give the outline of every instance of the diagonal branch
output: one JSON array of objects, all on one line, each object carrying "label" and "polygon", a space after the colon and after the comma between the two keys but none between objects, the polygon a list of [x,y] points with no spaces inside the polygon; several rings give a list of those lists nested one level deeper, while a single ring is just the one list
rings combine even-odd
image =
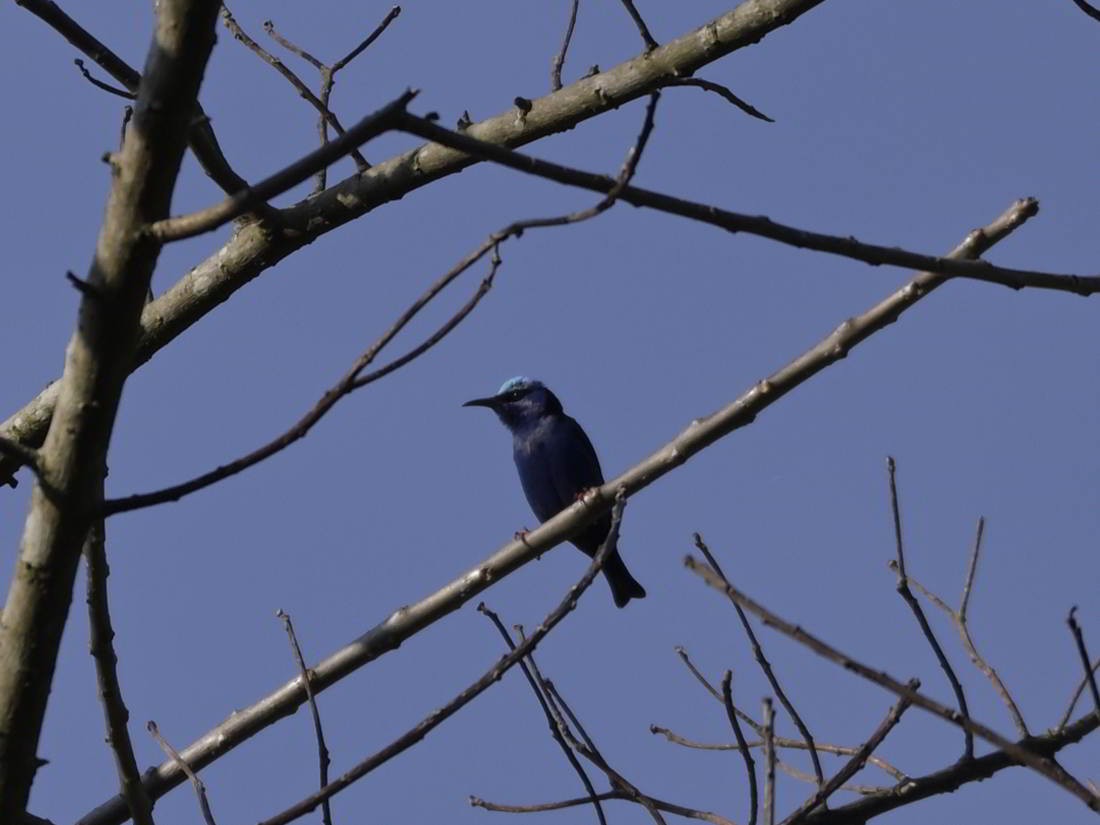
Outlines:
[{"label": "diagonal branch", "polygon": [[736,710],[732,700],[732,674],[731,670],[726,670],[721,681],[721,690],[724,707],[726,711],[728,721],[738,744],[738,749],[746,769],[749,791],[749,825],[755,825],[758,813],[758,790],[755,763],[739,723]]},{"label": "diagonal branch", "polygon": [[[910,608],[924,636],[928,642],[955,695],[960,714],[964,720],[969,719],[969,710],[963,689],[954,671],[932,629],[922,608],[909,587],[905,561],[900,512],[896,481],[896,463],[893,457],[887,457],[891,509],[893,521],[896,555],[896,559],[893,566],[897,574],[896,590]],[[963,759],[974,758],[973,735],[969,728],[963,726],[964,744]]]},{"label": "diagonal branch", "polygon": [[1092,810],[1100,811],[1100,797],[1085,787],[1055,762],[1009,740],[987,727],[919,693],[883,671],[877,671],[834,648],[798,626],[785,620],[748,597],[708,567],[687,556],[683,563],[708,584],[739,603],[744,609],[760,618],[765,624],[776,629],[824,658],[869,681],[879,685],[932,714],[960,727],[967,727],[975,734],[1005,752],[1018,762],[1029,767],[1084,802]]},{"label": "diagonal branch", "polygon": [[[896,320],[901,314],[946,281],[942,276],[924,272],[858,317],[848,320],[814,347],[722,409],[706,417],[697,419],[673,440],[581,502],[576,503],[527,534],[522,541],[515,539],[445,586],[411,605],[406,605],[313,668],[317,693],[400,645],[416,633],[454,611],[500,579],[562,541],[603,512],[621,485],[631,494],[647,487],[722,437],[751,422],[755,416],[797,386],[845,356],[850,349]],[[294,679],[252,705],[236,712],[183,751],[190,765],[205,766],[305,703],[304,690]],[[1034,215],[1038,206],[1034,200],[1018,201],[988,226],[972,232],[950,255],[959,258],[974,258],[1004,238]],[[168,762],[145,774],[144,781],[151,796],[157,799],[184,779],[174,764]],[[116,796],[84,816],[77,825],[111,825],[125,821],[125,802]]]},{"label": "diagonal branch", "polygon": [[1084,0],[1073,0],[1075,5],[1088,16],[1095,20],[1100,21],[1100,8],[1094,7]]},{"label": "diagonal branch", "polygon": [[1084,672],[1084,678],[1088,685],[1093,700],[1094,712],[1100,718],[1100,693],[1094,671],[1090,664],[1090,659],[1084,638],[1083,632],[1075,616],[1078,607],[1074,606],[1069,612],[1067,622],[1074,640],[1076,648],[1080,657]]}]

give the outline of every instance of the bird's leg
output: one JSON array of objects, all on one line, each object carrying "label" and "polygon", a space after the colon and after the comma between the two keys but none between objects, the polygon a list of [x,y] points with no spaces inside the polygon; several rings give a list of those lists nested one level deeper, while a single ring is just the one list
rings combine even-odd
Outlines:
[{"label": "bird's leg", "polygon": [[574,502],[590,501],[596,497],[598,493],[598,487],[590,487],[579,490],[574,497]]}]

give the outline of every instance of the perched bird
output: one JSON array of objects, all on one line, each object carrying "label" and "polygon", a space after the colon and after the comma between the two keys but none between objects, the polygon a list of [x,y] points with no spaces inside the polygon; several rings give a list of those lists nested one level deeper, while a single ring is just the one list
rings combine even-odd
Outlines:
[{"label": "perched bird", "polygon": [[[492,409],[513,435],[513,455],[523,489],[529,504],[540,522],[545,521],[575,502],[585,490],[603,485],[604,480],[596,453],[588,437],[578,423],[565,413],[558,398],[540,382],[526,377],[515,377],[505,382],[495,396],[467,401],[463,406],[480,406]],[[603,569],[616,605],[623,608],[632,598],[643,598],[647,593],[629,572],[616,549],[605,561]],[[606,513],[572,538],[571,542],[590,557],[594,557],[610,530],[611,515]]]}]

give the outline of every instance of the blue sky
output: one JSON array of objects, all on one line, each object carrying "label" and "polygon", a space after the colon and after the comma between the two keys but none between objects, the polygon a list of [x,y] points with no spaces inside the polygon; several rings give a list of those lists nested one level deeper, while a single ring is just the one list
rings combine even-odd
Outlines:
[{"label": "blue sky", "polygon": [[[721,709],[700,690],[672,652],[682,644],[713,679],[732,667],[736,700],[755,715],[767,690],[729,606],[681,566],[700,530],[737,584],[783,615],[948,703],[951,694],[894,585],[885,457],[897,457],[910,573],[956,603],[977,517],[987,516],[985,552],[970,615],[976,642],[1011,688],[1034,731],[1058,720],[1081,671],[1063,619],[1075,603],[1095,653],[1100,650],[1100,451],[1097,299],[955,281],[736,433],[629,502],[621,551],[650,597],[617,611],[601,581],[541,648],[540,661],[615,766],[646,792],[746,821],[742,767],[732,754],[686,751],[648,733],[652,722],[705,741],[731,740]],[[241,476],[178,503],[114,518],[107,527],[120,671],[141,766],[161,762],[142,726],[150,718],[178,748],[295,674],[276,609],[291,613],[312,662],[471,567],[533,521],[516,480],[507,435],[488,413],[459,407],[519,372],[544,379],[589,432],[609,476],[618,474],[905,282],[908,273],[815,254],[622,205],[586,224],[535,232],[505,245],[497,286],[472,317],[439,347],[404,370],[343,401],[305,441]],[[944,252],[1022,195],[1040,198],[1041,214],[987,256],[1004,265],[1080,274],[1096,272],[1095,56],[1100,27],[1065,2],[833,2],[704,70],[777,120],[766,125],[693,88],[665,92],[638,185],[804,227],[930,253]],[[168,347],[128,382],[110,455],[111,496],[175,483],[245,452],[287,428],[429,282],[507,222],[587,207],[593,195],[482,165],[428,187],[322,238],[264,274]],[[78,301],[62,274],[87,269],[110,177],[99,156],[116,145],[122,102],[90,88],[70,63],[76,53],[32,16],[9,3],[0,10],[0,63],[10,116],[1,158],[10,211],[2,226],[9,308],[0,330],[5,418],[59,373]],[[348,123],[411,86],[423,89],[413,110],[480,119],[546,93],[567,3],[411,3],[378,43],[338,78],[332,104]],[[468,794],[518,804],[576,797],[582,789],[550,738],[527,686],[516,671],[412,751],[334,799],[335,820],[479,823],[504,816],[467,807]],[[498,635],[471,604],[323,694],[321,708],[337,774],[443,703],[501,655]],[[88,647],[80,582],[54,685],[31,809],[67,823],[116,792]],[[281,78],[221,31],[201,98],[237,171],[255,181],[314,147],[314,115]],[[202,772],[219,824],[262,820],[315,788],[315,749],[307,715],[297,713]],[[893,700],[767,630],[760,633],[771,660],[817,737],[858,745]],[[1039,777],[1020,769],[883,818],[890,823],[981,820],[1086,822],[1086,808]],[[264,18],[313,51],[335,59],[373,26],[389,7],[274,2],[232,10],[258,39]],[[583,570],[584,556],[564,547],[497,584],[483,598],[507,621],[535,625]],[[640,101],[528,148],[531,153],[594,171],[616,171],[643,118]],[[565,81],[637,54],[639,37],[618,2],[583,3]],[[880,753],[913,775],[948,765],[961,749],[958,731],[912,709]],[[135,66],[144,59],[152,4],[67,9]],[[1012,723],[940,614],[931,617],[966,685],[974,716],[1008,734]],[[639,7],[660,42],[685,33],[734,5],[717,2],[641,3]],[[227,229],[166,248],[153,281],[158,294],[224,243]],[[4,585],[13,564],[31,484],[0,493]],[[466,299],[483,267],[395,342],[394,355],[413,345]],[[173,204],[177,214],[212,203],[220,195],[189,158]],[[197,821],[194,797],[182,787],[156,805],[158,823]],[[1100,747],[1095,740],[1064,752],[1065,767],[1096,782]],[[405,136],[383,136],[363,150],[374,161],[416,144]],[[611,802],[612,822],[645,822],[645,811]],[[780,798],[789,810],[807,789],[784,779]],[[536,815],[548,823],[591,818],[589,810]]]}]

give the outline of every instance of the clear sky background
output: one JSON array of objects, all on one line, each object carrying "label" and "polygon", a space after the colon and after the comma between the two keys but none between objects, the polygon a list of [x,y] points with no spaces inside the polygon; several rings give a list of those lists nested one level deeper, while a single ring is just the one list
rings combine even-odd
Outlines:
[{"label": "clear sky background", "polygon": [[[724,715],[678,662],[673,646],[684,645],[711,678],[732,667],[736,700],[754,715],[767,691],[729,605],[681,567],[693,531],[702,531],[735,582],[775,610],[896,677],[920,676],[928,693],[950,704],[949,690],[894,585],[885,456],[897,457],[910,573],[956,603],[977,518],[987,516],[986,549],[970,613],[976,642],[1008,683],[1035,732],[1057,723],[1082,672],[1064,618],[1075,603],[1095,654],[1100,652],[1100,359],[1099,300],[955,281],[744,428],[631,500],[622,532],[622,554],[650,597],[617,611],[600,581],[541,648],[540,661],[616,768],[647,793],[746,821],[744,770],[735,754],[682,750],[647,731],[652,722],[705,741],[731,741]],[[507,434],[487,411],[459,407],[517,373],[543,378],[590,433],[609,476],[618,474],[902,284],[909,273],[806,252],[623,205],[585,225],[535,232],[505,245],[497,287],[460,330],[412,366],[343,401],[306,440],[245,474],[178,503],[113,518],[109,524],[110,587],[123,685],[141,767],[163,761],[142,727],[151,718],[178,748],[295,675],[276,609],[292,614],[308,659],[314,662],[478,562],[533,521],[516,480]],[[639,185],[812,229],[932,253],[945,252],[1020,196],[1038,196],[1042,213],[987,257],[1005,265],[1081,274],[1098,271],[1097,63],[1100,29],[1069,2],[832,2],[699,74],[727,85],[778,121],[766,125],[693,88],[667,91],[636,180]],[[506,222],[588,206],[593,195],[483,165],[430,186],[330,234],[268,271],[161,353],[127,384],[110,458],[111,496],[178,482],[247,451],[287,428],[435,277]],[[72,65],[75,52],[33,16],[6,2],[0,9],[6,120],[0,175],[5,182],[2,418],[15,411],[60,372],[78,301],[63,272],[87,270],[110,178],[99,156],[116,146],[122,102],[88,86]],[[333,105],[348,123],[411,86],[422,88],[413,110],[480,119],[546,93],[567,2],[408,2],[392,30],[338,78]],[[468,807],[467,794],[521,805],[583,794],[517,670],[424,742],[333,800],[336,822],[500,822],[504,816]],[[335,776],[453,696],[501,655],[499,636],[471,604],[321,695]],[[116,793],[87,641],[81,577],[51,696],[31,810],[64,824]],[[283,80],[222,30],[201,96],[230,160],[247,179],[264,177],[315,145],[315,116]],[[203,771],[219,824],[257,822],[315,789],[316,753],[308,716],[298,712]],[[860,744],[894,700],[767,630],[760,635],[785,686],[821,741]],[[883,818],[890,822],[1094,822],[1082,804],[1033,773],[1019,769]],[[232,8],[256,38],[265,18],[312,51],[335,60],[376,24],[388,5],[279,1]],[[565,546],[495,585],[483,598],[508,621],[535,626],[583,570],[585,557]],[[527,150],[594,171],[616,171],[643,118],[639,101]],[[585,1],[565,73],[568,83],[594,64],[608,68],[639,52],[638,34],[617,1]],[[958,731],[912,709],[880,752],[912,775],[947,766],[962,750]],[[61,4],[135,66],[144,61],[152,3]],[[989,686],[969,664],[950,625],[933,609],[933,622],[968,687],[973,715],[1009,735],[1013,727]],[[661,42],[701,25],[734,3],[638,3]],[[32,486],[25,473],[19,489],[0,491],[0,577],[6,591]],[[153,282],[159,294],[226,239],[228,230],[167,248]],[[220,195],[189,158],[172,207],[177,214],[214,202]],[[481,267],[393,346],[403,352],[466,299]],[[158,824],[199,821],[192,791],[182,786],[156,805]],[[1100,781],[1100,740],[1063,752],[1077,776]],[[398,135],[368,144],[366,157],[379,161],[415,143]],[[609,802],[612,822],[647,822],[643,809]],[[781,801],[788,811],[809,788],[782,778]],[[531,822],[595,821],[590,810],[572,810]]]}]

